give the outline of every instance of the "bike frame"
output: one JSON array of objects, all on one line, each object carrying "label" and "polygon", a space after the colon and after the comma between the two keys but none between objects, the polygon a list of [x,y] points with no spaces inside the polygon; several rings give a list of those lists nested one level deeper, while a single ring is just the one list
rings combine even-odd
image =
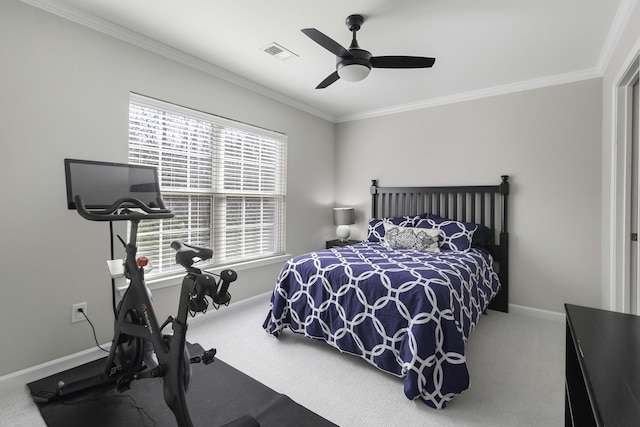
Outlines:
[{"label": "bike frame", "polygon": [[[106,209],[88,212],[80,196],[73,196],[78,213],[86,219],[94,221],[130,221],[129,242],[125,244],[126,257],[124,264],[125,276],[131,281],[119,304],[114,330],[114,336],[104,372],[98,375],[69,383],[59,382],[56,396],[60,399],[87,389],[109,383],[115,383],[119,390],[127,389],[131,380],[155,377],[163,377],[163,394],[166,403],[172,411],[179,427],[193,427],[188,408],[185,393],[190,373],[190,363],[210,363],[214,361],[215,349],[206,350],[202,355],[190,357],[186,349],[187,316],[192,312],[205,311],[201,299],[208,295],[216,307],[229,304],[230,296],[227,291],[230,283],[236,280],[237,274],[232,270],[226,269],[221,272],[219,282],[208,283],[210,272],[205,274],[191,265],[196,257],[210,256],[210,249],[186,245],[174,241],[171,246],[176,250],[176,261],[180,255],[180,262],[187,272],[182,282],[177,316],[168,318],[161,326],[158,322],[149,291],[144,281],[144,263],[138,264],[137,251],[137,234],[139,222],[146,219],[167,219],[173,217],[173,213],[165,207],[161,199],[157,198],[157,207],[150,207],[137,199],[127,198],[119,199]],[[157,367],[146,366],[143,362],[147,342],[151,343],[157,360]],[[252,416],[243,416],[227,425],[256,427],[260,425]],[[116,363],[118,358],[127,358],[126,349],[120,345],[133,338],[133,361]],[[194,297],[194,292],[202,276],[206,276],[207,286]],[[162,332],[171,323],[173,334],[165,336]],[[130,207],[139,208],[142,212],[131,211]],[[184,253],[182,246],[188,247]],[[192,309],[190,302],[195,302]]]},{"label": "bike frame", "polygon": [[[193,278],[188,273],[182,284],[177,317],[169,320],[174,331],[168,343],[164,338],[162,331],[163,327],[158,322],[151,299],[144,281],[144,269],[137,264],[137,251],[136,240],[138,224],[138,220],[131,220],[131,228],[129,242],[126,246],[125,272],[130,280],[130,284],[121,301],[113,339],[104,374],[111,376],[130,373],[118,371],[115,363],[117,350],[121,337],[136,337],[151,342],[157,358],[160,371],[155,373],[152,369],[151,376],[162,376],[165,401],[174,414],[179,425],[187,427],[192,426],[185,395],[184,370],[185,363],[184,352],[186,341],[188,306],[189,296],[194,284]],[[132,310],[140,314],[141,323],[132,323],[127,316]],[[140,370],[143,361],[140,360]]]},{"label": "bike frame", "polygon": [[[132,380],[162,376],[164,398],[180,427],[193,427],[185,396],[190,379],[191,363],[211,364],[214,360],[216,349],[207,350],[191,358],[186,348],[187,315],[206,311],[208,305],[207,296],[211,298],[216,309],[229,303],[231,296],[227,291],[230,283],[238,279],[235,271],[226,268],[218,274],[204,272],[193,266],[194,261],[211,259],[213,250],[173,241],[170,246],[176,250],[176,261],[188,271],[182,282],[176,318],[170,316],[161,326],[156,316],[150,292],[144,282],[144,267],[149,260],[137,257],[137,233],[140,220],[157,220],[174,218],[174,214],[163,205],[156,168],[145,166],[65,159],[68,209],[75,209],[83,218],[93,221],[131,221],[128,244],[119,237],[125,248],[124,272],[129,285],[117,308],[113,339],[104,372],[99,374],[68,383],[59,380],[56,393],[48,398],[56,397],[61,400],[68,396],[102,385],[116,385],[119,392],[128,389]],[[260,426],[253,417],[242,416],[227,426]],[[109,205],[103,200],[112,194],[126,195]],[[89,209],[78,192],[90,195]],[[163,331],[170,323],[174,333],[164,335]]]}]

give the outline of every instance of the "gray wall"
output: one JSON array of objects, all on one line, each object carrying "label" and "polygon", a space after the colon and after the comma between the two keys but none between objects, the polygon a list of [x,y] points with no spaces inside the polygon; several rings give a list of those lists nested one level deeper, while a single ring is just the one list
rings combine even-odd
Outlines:
[{"label": "gray wall", "polygon": [[600,209],[602,88],[600,78],[586,81],[385,116],[338,125],[336,145],[336,196],[338,203],[356,205],[359,212],[358,236],[364,237],[370,209],[367,189],[371,179],[378,179],[382,186],[480,184],[498,184],[503,173],[511,176],[510,213],[510,303],[562,313],[564,302],[595,306],[600,306]]},{"label": "gray wall", "polygon": [[[108,256],[108,230],[105,225],[86,221],[65,207],[63,159],[69,157],[114,161],[127,160],[128,94],[133,91],[289,134],[287,248],[293,254],[319,249],[332,234],[330,206],[351,204],[358,208],[357,225],[352,228],[354,238],[364,237],[369,210],[369,179],[378,178],[382,185],[439,185],[498,182],[500,174],[511,174],[511,303],[560,312],[563,301],[600,307],[602,289],[606,289],[608,242],[611,134],[611,84],[640,38],[640,13],[637,8],[603,78],[336,125],[167,59],[67,21],[14,0],[0,1],[0,55],[3,67],[0,76],[0,197],[2,210],[0,272],[0,303],[1,375],[83,350],[93,345],[88,324],[70,322],[71,304],[86,300],[101,343],[111,339],[110,291],[104,261]],[[271,290],[280,265],[242,271],[234,292],[234,301]],[[173,287],[154,291],[154,301],[164,317],[173,311],[177,289]]]},{"label": "gray wall", "polygon": [[[2,342],[0,376],[24,368],[93,347],[93,338],[87,322],[71,324],[71,305],[85,300],[101,343],[109,341],[112,333],[111,293],[105,262],[109,255],[108,224],[85,221],[74,211],[66,210],[63,158],[74,158],[126,162],[128,141],[128,97],[132,91],[286,133],[288,137],[288,177],[287,248],[290,253],[299,253],[322,248],[327,237],[332,235],[331,213],[334,197],[334,124],[154,54],[13,0],[3,0],[0,4],[0,57],[2,61],[0,84],[0,182],[2,254],[0,258],[0,338]],[[240,277],[232,290],[234,301],[272,290],[281,264],[240,272]],[[154,291],[154,301],[162,317],[175,313],[177,286]]]}]

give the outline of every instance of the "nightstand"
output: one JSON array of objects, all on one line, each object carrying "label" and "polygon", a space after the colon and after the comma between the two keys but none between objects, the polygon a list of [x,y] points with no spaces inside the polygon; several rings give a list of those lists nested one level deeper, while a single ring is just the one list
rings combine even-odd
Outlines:
[{"label": "nightstand", "polygon": [[360,243],[360,241],[356,240],[352,240],[342,241],[338,239],[334,239],[336,240],[331,240],[326,242],[326,249],[334,248],[338,247],[342,247],[354,244]]}]

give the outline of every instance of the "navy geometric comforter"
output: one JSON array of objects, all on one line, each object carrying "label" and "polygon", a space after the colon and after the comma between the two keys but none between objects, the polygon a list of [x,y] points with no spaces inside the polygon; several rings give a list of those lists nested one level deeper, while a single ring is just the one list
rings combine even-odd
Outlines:
[{"label": "navy geometric comforter", "polygon": [[359,244],[300,255],[287,262],[282,269],[272,296],[270,311],[262,327],[276,338],[286,328],[309,337],[323,340],[341,351],[359,356],[380,369],[404,378],[404,393],[410,399],[420,398],[433,408],[444,408],[446,402],[469,387],[469,376],[466,364],[464,345],[486,307],[499,290],[500,284],[490,255],[483,250],[473,249],[467,252],[445,251],[438,253],[386,248],[379,243],[364,242]]}]

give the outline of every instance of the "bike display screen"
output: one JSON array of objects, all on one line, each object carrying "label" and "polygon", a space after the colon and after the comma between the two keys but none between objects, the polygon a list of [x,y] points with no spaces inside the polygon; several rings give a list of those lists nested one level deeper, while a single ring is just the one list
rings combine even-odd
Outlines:
[{"label": "bike display screen", "polygon": [[64,159],[65,169],[68,209],[77,209],[73,197],[80,196],[85,205],[86,209],[105,209],[121,198],[131,198],[138,199],[148,206],[157,208],[157,200],[160,196],[160,190],[156,168],[151,166],[146,166],[72,159]]}]

